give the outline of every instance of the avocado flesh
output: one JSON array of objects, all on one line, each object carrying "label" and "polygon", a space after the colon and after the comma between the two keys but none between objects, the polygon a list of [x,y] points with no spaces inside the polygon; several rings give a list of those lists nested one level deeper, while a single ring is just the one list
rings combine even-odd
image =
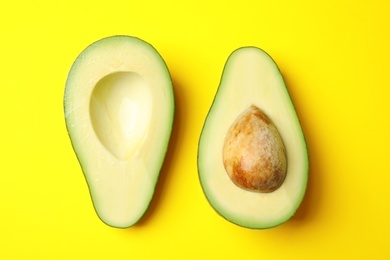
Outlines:
[{"label": "avocado flesh", "polygon": [[124,228],[132,226],[143,216],[151,201],[166,152],[171,133],[174,114],[174,100],[173,89],[170,75],[165,63],[156,50],[149,44],[137,38],[128,36],[113,36],[96,42],[85,49],[76,59],[69,73],[65,88],[64,103],[66,126],[75,152],[77,156],[87,182],[94,207],[101,220],[110,226]]},{"label": "avocado flesh", "polygon": [[[198,155],[198,169],[200,182],[205,195],[212,207],[225,219],[240,226],[256,229],[270,228],[279,225],[292,217],[298,208],[305,194],[308,176],[308,154],[305,139],[295,110],[281,74],[277,66],[270,56],[262,50],[255,47],[243,47],[233,52],[226,63],[219,87],[204,124],[199,142]],[[287,164],[287,170],[285,178],[280,187],[273,192],[265,193],[254,192],[243,189],[234,184],[227,174],[223,164],[222,153],[225,137],[230,127],[243,111],[253,105],[258,107],[272,120],[282,139],[286,150]]]}]

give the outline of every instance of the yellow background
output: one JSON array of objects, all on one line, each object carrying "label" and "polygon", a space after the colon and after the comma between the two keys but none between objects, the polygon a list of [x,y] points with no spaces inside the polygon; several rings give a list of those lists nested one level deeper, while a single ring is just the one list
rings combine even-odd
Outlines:
[{"label": "yellow background", "polygon": [[[1,1],[0,9],[0,259],[246,259],[389,259],[390,223],[390,152],[390,77],[390,3],[384,0],[276,1],[92,1]],[[101,38],[118,34],[137,36],[152,44],[164,58],[172,75],[176,100],[175,124],[168,153],[150,210],[140,223],[128,229],[114,229],[103,224],[95,214],[84,178],[66,132],[62,100],[67,74],[76,56],[89,44]],[[282,71],[306,136],[310,155],[310,178],[306,197],[296,215],[287,223],[269,230],[249,230],[231,224],[216,214],[203,195],[197,175],[197,145],[202,126],[218,86],[224,64],[229,54],[237,47],[253,45],[263,48],[274,58]]]}]

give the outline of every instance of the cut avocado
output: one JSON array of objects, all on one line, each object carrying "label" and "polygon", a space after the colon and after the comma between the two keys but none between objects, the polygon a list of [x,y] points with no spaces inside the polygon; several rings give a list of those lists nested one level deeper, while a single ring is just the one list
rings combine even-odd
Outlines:
[{"label": "cut avocado", "polygon": [[66,125],[72,144],[87,182],[95,210],[102,221],[111,227],[125,228],[134,225],[145,213],[153,196],[158,177],[164,160],[171,133],[174,115],[174,96],[171,78],[167,67],[159,53],[149,44],[137,38],[128,36],[115,36],[102,39],[90,45],[76,59],[69,73],[66,84],[64,98],[64,105]]},{"label": "cut avocado", "polygon": [[256,47],[243,47],[233,52],[226,63],[219,87],[204,124],[199,142],[198,155],[198,172],[203,191],[210,204],[222,217],[239,226],[256,229],[263,229],[277,226],[291,218],[299,207],[306,191],[309,163],[306,142],[298,118],[281,74],[276,64],[268,54]]}]

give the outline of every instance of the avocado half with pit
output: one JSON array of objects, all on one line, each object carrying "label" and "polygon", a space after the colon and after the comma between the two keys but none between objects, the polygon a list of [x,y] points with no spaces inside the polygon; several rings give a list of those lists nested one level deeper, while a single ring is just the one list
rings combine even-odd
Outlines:
[{"label": "avocado half with pit", "polygon": [[137,38],[128,36],[112,36],[98,41],[90,45],[78,56],[70,70],[65,87],[64,102],[66,125],[72,144],[86,179],[95,210],[102,221],[111,226],[121,228],[132,226],[144,215],[151,201],[167,149],[171,133],[174,115],[174,96],[171,78],[166,65],[159,53],[149,44]]},{"label": "avocado half with pit", "polygon": [[254,47],[243,47],[233,52],[228,59],[225,66],[219,87],[204,124],[199,142],[198,155],[198,169],[201,185],[205,195],[212,207],[223,217],[229,221],[243,227],[258,229],[271,228],[279,225],[292,217],[300,205],[305,193],[307,184],[309,164],[307,147],[301,126],[292,102],[279,69],[271,57],[261,49]]}]

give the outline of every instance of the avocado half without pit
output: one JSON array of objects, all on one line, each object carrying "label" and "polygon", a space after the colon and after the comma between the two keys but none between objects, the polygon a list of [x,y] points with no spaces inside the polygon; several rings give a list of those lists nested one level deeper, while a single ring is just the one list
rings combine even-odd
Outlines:
[{"label": "avocado half without pit", "polygon": [[164,160],[171,133],[174,115],[174,96],[171,78],[167,67],[159,53],[149,44],[137,38],[128,36],[114,36],[99,40],[86,48],[76,59],[69,73],[66,84],[64,98],[64,105],[66,125],[71,141],[87,182],[94,207],[101,220],[110,226],[124,228],[134,225],[145,213],[153,196],[158,177]]},{"label": "avocado half without pit", "polygon": [[199,142],[198,155],[198,170],[200,182],[205,195],[211,205],[222,217],[239,226],[256,229],[263,229],[277,226],[287,221],[293,216],[300,205],[305,193],[307,184],[309,164],[306,142],[295,110],[281,74],[273,59],[264,51],[255,47],[243,47],[233,52],[226,62],[220,84],[204,124]]}]

